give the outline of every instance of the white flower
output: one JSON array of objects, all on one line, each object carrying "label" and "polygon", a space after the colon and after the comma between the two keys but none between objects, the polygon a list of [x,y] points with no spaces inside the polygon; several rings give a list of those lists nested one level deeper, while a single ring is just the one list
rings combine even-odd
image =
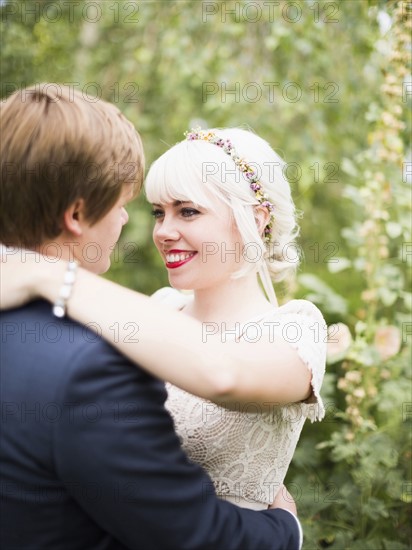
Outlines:
[{"label": "white flower", "polygon": [[374,344],[382,360],[386,360],[395,355],[399,352],[401,345],[401,335],[399,330],[396,326],[390,325],[388,326],[379,327],[376,331],[374,340]]},{"label": "white flower", "polygon": [[340,359],[349,348],[352,342],[352,337],[348,326],[343,323],[338,323],[329,326],[328,329],[327,357],[329,362],[333,362]]}]

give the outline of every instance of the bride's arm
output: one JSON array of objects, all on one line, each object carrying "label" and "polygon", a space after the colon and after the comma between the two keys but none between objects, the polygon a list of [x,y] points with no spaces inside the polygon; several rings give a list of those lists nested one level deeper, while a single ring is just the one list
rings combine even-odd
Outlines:
[{"label": "bride's arm", "polygon": [[[144,295],[120,286],[79,268],[68,304],[68,315],[81,323],[96,328],[103,338],[113,345],[122,353],[154,375],[194,394],[230,408],[236,404],[254,402],[269,408],[275,404],[283,404],[304,400],[310,393],[310,373],[297,354],[287,343],[282,341],[249,343],[223,342],[216,338],[205,337],[203,323],[165,307]],[[60,291],[67,263],[42,259],[17,270],[13,260],[1,264],[1,308],[15,306],[37,296],[42,297],[54,303]],[[274,344],[277,348],[274,354]]]}]

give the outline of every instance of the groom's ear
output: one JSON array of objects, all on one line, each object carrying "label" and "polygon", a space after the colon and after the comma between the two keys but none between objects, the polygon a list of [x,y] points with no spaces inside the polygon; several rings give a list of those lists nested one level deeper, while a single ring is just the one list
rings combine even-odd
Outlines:
[{"label": "groom's ear", "polygon": [[67,208],[64,214],[63,219],[64,229],[68,232],[78,237],[82,236],[86,221],[85,214],[85,203],[83,199],[79,199]]}]

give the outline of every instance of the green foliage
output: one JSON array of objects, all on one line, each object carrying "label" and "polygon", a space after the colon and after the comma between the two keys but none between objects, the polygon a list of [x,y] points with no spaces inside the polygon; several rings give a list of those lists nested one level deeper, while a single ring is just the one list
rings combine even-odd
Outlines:
[{"label": "green foliage", "polygon": [[[269,141],[288,163],[288,175],[298,209],[303,212],[300,243],[303,260],[295,295],[312,299],[322,310],[328,323],[343,323],[353,342],[331,356],[323,390],[327,413],[323,423],[306,426],[286,481],[295,496],[305,531],[304,550],[337,549],[405,550],[410,548],[412,485],[410,476],[411,448],[411,280],[410,180],[402,177],[410,131],[410,103],[403,95],[402,83],[409,73],[411,13],[406,1],[364,0],[249,2],[141,1],[112,0],[88,1],[9,0],[1,3],[1,97],[20,86],[44,81],[70,83],[85,94],[113,101],[135,124],[143,137],[148,164],[183,136],[183,132],[198,121],[209,127],[248,125]],[[115,252],[110,278],[148,294],[167,283],[167,277],[151,243],[151,220],[143,197],[130,206],[130,221]]]}]

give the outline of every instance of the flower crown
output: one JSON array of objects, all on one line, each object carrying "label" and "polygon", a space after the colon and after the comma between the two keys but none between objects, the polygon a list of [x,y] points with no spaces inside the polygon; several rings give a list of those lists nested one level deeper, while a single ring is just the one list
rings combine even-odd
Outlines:
[{"label": "flower crown", "polygon": [[266,243],[270,242],[274,220],[274,213],[273,215],[274,205],[268,199],[268,195],[264,191],[261,183],[259,182],[257,174],[247,161],[239,156],[236,151],[230,140],[220,138],[214,133],[208,130],[202,130],[199,128],[183,133],[188,141],[202,140],[216,145],[222,149],[227,155],[231,157],[235,164],[244,175],[248,182],[259,204],[267,209],[270,215],[270,219],[264,230],[264,239]]}]

